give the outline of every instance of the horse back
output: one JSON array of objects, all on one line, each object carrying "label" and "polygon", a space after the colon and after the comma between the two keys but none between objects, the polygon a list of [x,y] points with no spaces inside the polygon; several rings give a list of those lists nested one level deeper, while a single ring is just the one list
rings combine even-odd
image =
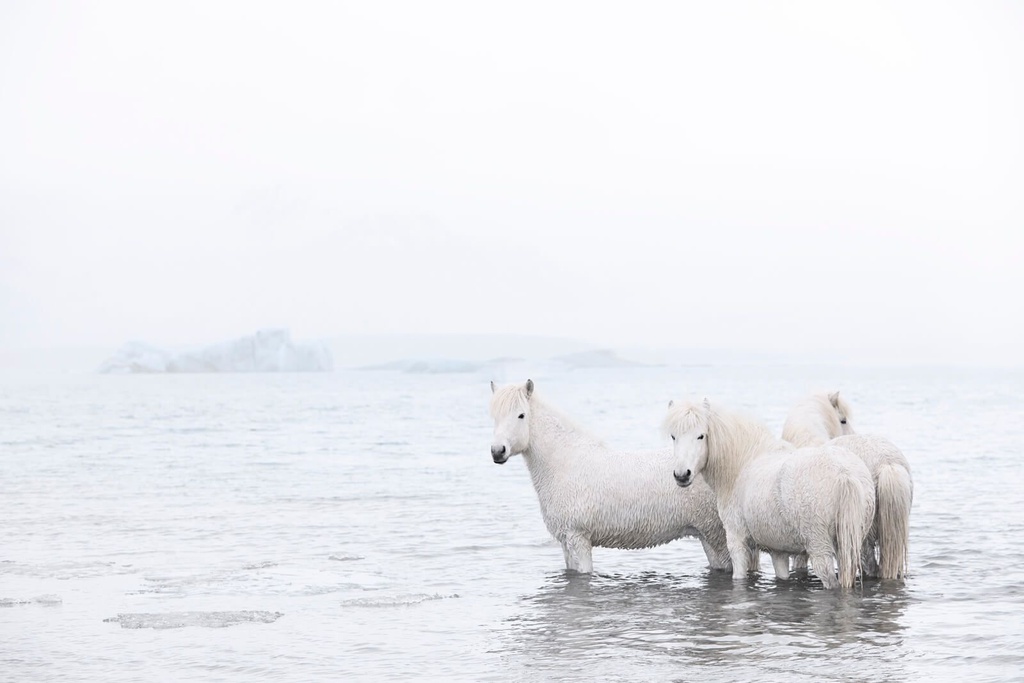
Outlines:
[{"label": "horse back", "polygon": [[832,440],[829,444],[841,447],[861,458],[875,477],[881,465],[891,464],[898,465],[910,472],[910,465],[902,451],[886,438],[874,435],[853,434],[841,436]]},{"label": "horse back", "polygon": [[855,456],[842,448],[828,445],[801,448],[776,455],[759,457],[745,468],[738,483],[737,492],[742,498],[744,517],[748,520],[773,519],[771,529],[781,534],[792,533],[803,537],[810,523],[829,520],[835,511],[836,481],[848,477],[873,494],[873,483],[866,465]]}]

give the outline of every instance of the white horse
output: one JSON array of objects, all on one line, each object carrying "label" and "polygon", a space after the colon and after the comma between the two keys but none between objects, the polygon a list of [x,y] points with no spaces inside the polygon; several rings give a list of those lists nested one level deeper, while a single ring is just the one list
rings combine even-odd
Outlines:
[{"label": "white horse", "polygon": [[729,569],[729,558],[725,534],[711,490],[704,485],[683,493],[671,480],[673,457],[670,449],[625,452],[613,450],[536,396],[533,381],[496,389],[493,381],[490,411],[495,423],[491,453],[494,463],[503,464],[513,455],[522,454],[537,494],[546,527],[562,546],[567,570],[592,573],[592,547],[635,549],[657,546],[685,536],[696,536],[701,540],[711,569]]},{"label": "white horse", "polygon": [[898,579],[906,576],[908,563],[909,533],[909,520],[913,496],[913,483],[909,463],[901,451],[889,441],[881,437],[855,434],[849,404],[836,392],[813,395],[797,404],[790,412],[784,425],[782,438],[798,447],[818,445],[828,442],[843,447],[860,457],[871,473],[876,491],[877,509],[862,557],[865,574],[886,579]]},{"label": "white horse", "polygon": [[[674,478],[679,486],[688,487],[702,475],[716,496],[719,512],[725,526],[734,579],[742,579],[748,571],[747,560],[753,548],[761,547],[770,553],[775,571],[780,580],[789,577],[789,555],[808,554],[812,568],[827,588],[854,586],[860,551],[874,515],[875,495],[870,473],[862,462],[844,449],[830,445],[797,449],[773,436],[765,426],[751,419],[713,408],[706,399],[700,404],[671,404],[663,426],[673,440],[676,459]],[[833,569],[833,559],[839,566],[838,580]]]}]

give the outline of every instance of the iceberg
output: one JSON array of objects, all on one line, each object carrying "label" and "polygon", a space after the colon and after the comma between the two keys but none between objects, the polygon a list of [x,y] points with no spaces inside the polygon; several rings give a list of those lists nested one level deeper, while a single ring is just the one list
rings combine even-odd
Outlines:
[{"label": "iceberg", "polygon": [[129,342],[121,347],[114,355],[103,362],[98,370],[102,373],[116,373],[120,374],[135,373],[160,373],[165,372],[173,356],[168,352],[142,342]]},{"label": "iceberg", "polygon": [[99,372],[110,374],[157,373],[235,373],[258,372],[324,372],[333,370],[333,360],[330,350],[325,344],[317,342],[292,342],[288,329],[263,329],[254,334],[193,350],[174,353],[140,342],[130,342],[101,364]]}]

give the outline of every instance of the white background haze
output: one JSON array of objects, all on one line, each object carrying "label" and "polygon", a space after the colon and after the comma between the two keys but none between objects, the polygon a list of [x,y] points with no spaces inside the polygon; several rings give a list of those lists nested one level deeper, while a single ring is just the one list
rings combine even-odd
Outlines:
[{"label": "white background haze", "polygon": [[728,349],[736,352],[829,355],[848,360],[1020,364],[1024,338],[1024,39],[1024,5],[1015,2],[823,3],[280,3],[0,3],[0,350],[117,345],[134,338],[161,344],[204,343],[287,325],[295,338],[401,334],[518,334],[563,337],[616,347]]}]

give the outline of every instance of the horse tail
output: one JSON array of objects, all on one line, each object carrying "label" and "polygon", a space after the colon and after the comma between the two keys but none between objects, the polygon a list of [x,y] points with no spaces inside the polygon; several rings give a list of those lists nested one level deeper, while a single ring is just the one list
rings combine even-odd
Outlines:
[{"label": "horse tail", "polygon": [[854,586],[860,561],[862,547],[874,513],[874,487],[867,487],[851,472],[844,472],[839,476],[836,522],[836,556],[838,567],[840,587],[850,588]]},{"label": "horse tail", "polygon": [[899,464],[887,463],[878,470],[876,524],[879,553],[880,579],[898,579],[906,576],[909,559],[909,521],[912,498],[912,484],[909,472]]}]

